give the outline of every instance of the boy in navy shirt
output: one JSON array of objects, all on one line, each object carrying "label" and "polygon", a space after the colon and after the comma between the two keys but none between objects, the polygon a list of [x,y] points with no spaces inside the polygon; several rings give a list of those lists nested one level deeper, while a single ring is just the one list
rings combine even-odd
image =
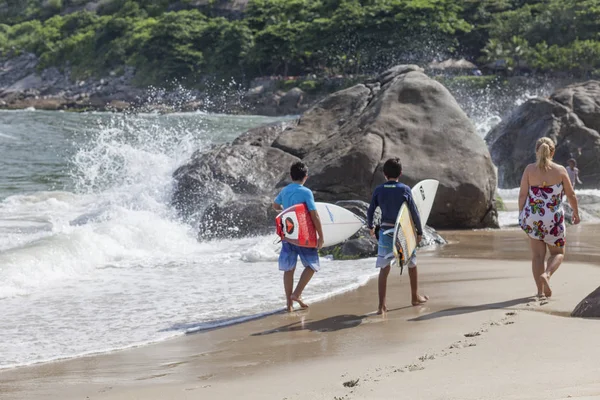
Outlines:
[{"label": "boy in navy shirt", "polygon": [[[303,302],[301,296],[303,290],[312,277],[314,273],[318,271],[320,266],[319,260],[318,249],[322,247],[324,242],[322,228],[320,218],[317,212],[313,194],[311,190],[303,186],[308,177],[308,169],[304,163],[299,161],[295,163],[291,166],[290,172],[293,182],[285,187],[274,200],[273,207],[278,212],[297,204],[305,203],[310,213],[314,225],[318,235],[318,248],[310,248],[302,247],[283,241],[279,259],[279,270],[284,271],[284,287],[287,301],[286,308],[288,312],[293,311],[293,301],[297,302],[304,309],[309,307]],[[302,263],[305,268],[295,289],[292,293],[293,286],[294,274],[299,255]]]},{"label": "boy in navy shirt", "polygon": [[[378,285],[379,293],[378,315],[386,312],[386,296],[387,280],[390,270],[390,263],[393,257],[389,257],[393,250],[393,236],[383,234],[384,230],[393,229],[399,212],[402,205],[407,202],[417,233],[417,244],[422,240],[422,226],[419,214],[413,199],[411,190],[407,185],[397,182],[402,172],[402,168],[399,158],[391,158],[386,161],[383,167],[383,172],[387,182],[377,187],[374,192],[367,214],[367,222],[372,234],[375,238],[375,231],[373,223],[373,215],[378,206],[381,210],[381,232],[378,239],[378,255],[376,265],[380,270]],[[426,302],[429,298],[418,294],[416,251],[408,259],[408,266],[411,289],[412,305],[418,305]]]}]

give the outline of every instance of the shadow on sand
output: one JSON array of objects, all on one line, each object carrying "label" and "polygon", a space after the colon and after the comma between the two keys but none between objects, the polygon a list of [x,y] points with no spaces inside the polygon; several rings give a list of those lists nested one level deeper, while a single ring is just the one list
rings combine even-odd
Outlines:
[{"label": "shadow on sand", "polygon": [[[369,317],[376,316],[375,312],[362,315],[351,315],[345,314],[327,318],[316,321],[299,321],[262,332],[252,334],[251,336],[261,336],[275,333],[288,332],[307,330],[313,332],[333,332],[345,329],[357,327],[362,324],[363,320]],[[407,306],[388,310],[388,314],[395,311],[411,308],[413,306]]]},{"label": "shadow on sand", "polygon": [[505,301],[471,306],[457,307],[439,311],[429,314],[410,319],[408,321],[416,322],[439,318],[459,315],[488,310],[508,308],[533,301],[534,297],[524,297]]}]

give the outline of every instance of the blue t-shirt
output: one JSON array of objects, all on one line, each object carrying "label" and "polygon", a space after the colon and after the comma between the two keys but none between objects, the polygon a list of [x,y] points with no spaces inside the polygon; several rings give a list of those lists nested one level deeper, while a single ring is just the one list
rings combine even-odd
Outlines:
[{"label": "blue t-shirt", "polygon": [[373,216],[377,207],[380,207],[382,216],[381,222],[386,224],[395,225],[398,214],[402,205],[407,202],[418,235],[422,235],[422,227],[419,213],[413,200],[411,189],[405,184],[394,181],[389,181],[375,188],[367,214],[367,222],[369,228],[373,228]]},{"label": "blue t-shirt", "polygon": [[283,188],[276,198],[274,202],[282,205],[284,209],[285,209],[294,205],[304,203],[306,204],[309,211],[316,211],[316,206],[313,194],[311,190],[307,188],[302,185],[296,183],[292,183]]}]

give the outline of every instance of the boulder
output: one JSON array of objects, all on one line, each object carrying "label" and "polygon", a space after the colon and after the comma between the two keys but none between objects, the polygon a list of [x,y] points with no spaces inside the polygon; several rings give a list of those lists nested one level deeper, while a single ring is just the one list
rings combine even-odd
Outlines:
[{"label": "boulder", "polygon": [[[370,91],[361,84],[346,93],[363,92],[364,109],[357,108],[343,125],[336,129],[320,129],[313,122],[312,110],[301,119],[297,128],[285,134],[303,146],[300,155],[309,166],[311,177],[309,183],[317,198],[326,201],[351,198],[368,201],[375,187],[385,181],[381,169],[386,159],[396,156],[401,158],[404,172],[401,181],[411,186],[424,179],[432,178],[440,181],[435,203],[430,218],[430,224],[438,228],[481,228],[498,226],[494,200],[496,185],[496,175],[486,144],[476,133],[472,123],[445,87],[421,72],[417,67],[401,66],[383,74],[381,90],[369,98]],[[337,121],[317,115],[321,126],[325,127]],[[301,126],[316,126],[310,131],[303,131]],[[281,136],[273,145],[281,148]],[[321,132],[318,137],[313,131]]]},{"label": "boulder", "polygon": [[292,114],[296,112],[300,108],[303,101],[305,95],[303,91],[297,87],[293,88],[284,94],[279,101],[279,109],[282,114]]},{"label": "boulder", "polygon": [[600,318],[600,287],[599,287],[591,293],[578,304],[573,311],[571,315],[572,317],[591,318]]},{"label": "boulder", "polygon": [[276,213],[270,208],[273,200],[288,176],[289,166],[299,159],[274,147],[241,145],[221,145],[204,152],[197,152],[188,163],[174,172],[175,188],[173,199],[173,204],[184,218],[198,224],[200,237],[240,237],[274,232],[273,221]]},{"label": "boulder", "polygon": [[558,90],[548,98],[531,99],[519,107],[487,134],[486,139],[493,161],[498,169],[499,186],[503,188],[513,188],[519,186],[523,170],[530,163],[535,162],[535,142],[542,137],[550,137],[557,145],[554,159],[558,164],[566,165],[569,158],[576,158],[583,187],[598,187],[600,180],[600,82],[591,81],[580,84],[572,85]]}]

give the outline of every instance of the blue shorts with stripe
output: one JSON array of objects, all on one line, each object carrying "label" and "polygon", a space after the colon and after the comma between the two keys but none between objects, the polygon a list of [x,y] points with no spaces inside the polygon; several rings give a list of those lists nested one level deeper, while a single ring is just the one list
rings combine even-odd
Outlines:
[{"label": "blue shorts with stripe", "polygon": [[292,271],[296,266],[298,258],[299,257],[304,267],[309,267],[316,272],[320,269],[320,265],[318,251],[316,248],[310,248],[302,247],[286,242],[282,242],[282,248],[279,257],[279,271]]},{"label": "blue shorts with stripe", "polygon": [[[376,264],[376,268],[384,268],[391,264],[392,260],[394,259],[393,248],[393,234],[391,235],[383,234],[384,229],[382,228],[379,235],[378,246],[378,250]],[[416,267],[417,263],[416,252],[416,248],[412,254],[408,261],[407,265],[410,269]]]}]

